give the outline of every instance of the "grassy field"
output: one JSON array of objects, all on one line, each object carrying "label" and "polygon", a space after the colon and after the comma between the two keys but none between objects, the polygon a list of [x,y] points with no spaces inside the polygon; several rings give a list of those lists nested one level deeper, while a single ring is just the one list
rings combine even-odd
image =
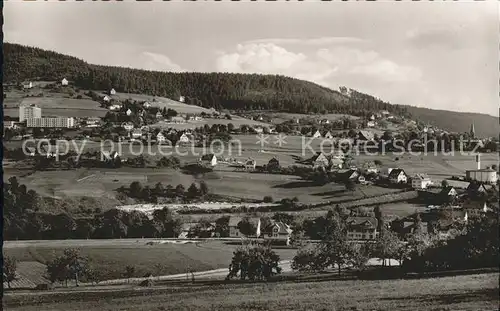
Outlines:
[{"label": "grassy field", "polygon": [[[49,93],[44,93],[44,97],[24,97],[30,93],[25,93],[18,91],[7,92],[7,97],[4,102],[4,115],[12,117],[19,117],[19,111],[18,107],[22,105],[37,104],[42,110],[42,116],[45,117],[51,116],[84,117],[97,116],[102,117],[106,114],[107,109],[100,107],[99,103],[85,97],[81,99],[71,98],[68,94],[51,92]],[[31,92],[37,93],[35,90]]]},{"label": "grassy field", "polygon": [[[56,255],[61,254],[65,248],[76,247],[80,249],[83,256],[88,256],[92,266],[98,267],[101,271],[105,272],[104,279],[111,279],[122,278],[126,265],[134,266],[136,271],[135,277],[142,277],[149,272],[155,275],[165,275],[183,273],[188,269],[195,271],[203,271],[228,267],[234,250],[238,246],[225,244],[221,242],[206,242],[182,244],[166,244],[146,245],[149,240],[124,239],[126,240],[91,240],[43,241],[39,243],[33,242],[8,242],[4,244],[4,255],[13,257],[22,262],[36,262],[44,264]],[[296,249],[276,249],[282,260],[290,259],[295,255]],[[42,276],[32,276],[33,279],[38,279]],[[20,273],[30,272],[22,270],[20,265]],[[161,268],[155,268],[161,264]]]},{"label": "grassy field", "polygon": [[498,273],[484,274],[411,280],[357,281],[328,281],[318,282],[310,281],[295,283],[241,284],[202,286],[202,285],[170,286],[161,288],[141,289],[132,287],[112,290],[99,290],[90,292],[46,294],[11,294],[4,297],[3,305],[10,310],[21,310],[26,311],[37,310],[83,310],[87,311],[100,310],[188,310],[192,311],[211,310],[314,310],[327,310],[344,311],[351,310],[366,311],[370,310],[445,311],[461,310],[465,311],[498,310]]}]

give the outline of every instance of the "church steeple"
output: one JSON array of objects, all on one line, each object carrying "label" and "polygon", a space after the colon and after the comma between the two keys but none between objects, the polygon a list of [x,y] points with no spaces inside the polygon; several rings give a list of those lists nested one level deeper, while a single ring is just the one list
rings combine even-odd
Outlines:
[{"label": "church steeple", "polygon": [[470,134],[471,138],[475,138],[475,130],[474,123],[472,123],[471,126],[470,130]]}]

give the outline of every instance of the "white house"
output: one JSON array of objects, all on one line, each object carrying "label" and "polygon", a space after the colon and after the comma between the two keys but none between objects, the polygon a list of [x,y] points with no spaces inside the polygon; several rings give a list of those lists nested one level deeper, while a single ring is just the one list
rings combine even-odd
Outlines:
[{"label": "white house", "polygon": [[367,123],[367,127],[370,127],[371,128],[376,126],[376,122],[374,121],[368,121]]},{"label": "white house", "polygon": [[318,129],[312,136],[314,138],[321,138],[322,136],[320,132],[319,131]]},{"label": "white house", "polygon": [[217,159],[215,155],[213,154],[204,154],[200,159],[200,161],[202,165],[211,166],[213,167],[217,165]]},{"label": "white house", "polygon": [[432,185],[432,181],[427,175],[421,174],[416,174],[412,179],[412,188],[419,190],[427,189],[428,186]]},{"label": "white house", "polygon": [[116,93],[115,89],[113,87],[109,92],[110,95],[115,95]]},{"label": "white house", "polygon": [[155,116],[158,120],[159,119],[163,118],[163,116],[161,112],[159,111],[158,111]]},{"label": "white house", "polygon": [[142,106],[145,108],[150,108],[151,106],[151,104],[150,103],[146,101],[147,102],[144,102]]},{"label": "white house", "polygon": [[33,83],[31,81],[29,82],[23,83],[23,88],[26,89],[31,89],[33,87]]},{"label": "white house", "polygon": [[61,85],[66,86],[67,86],[69,82],[68,81],[66,78],[63,78],[61,82]]},{"label": "white house", "polygon": [[392,183],[398,184],[401,183],[406,183],[407,181],[407,176],[403,169],[392,169],[389,174],[389,181]]},{"label": "white house", "polygon": [[119,104],[114,104],[110,106],[109,105],[109,109],[113,111],[119,110],[123,107]]},{"label": "white house", "polygon": [[110,101],[110,99],[106,94],[103,98],[103,101],[108,102]]},{"label": "white house", "polygon": [[134,124],[129,122],[126,122],[122,123],[122,126],[125,130],[130,131],[134,128]]},{"label": "white house", "polygon": [[253,159],[247,159],[249,160],[245,161],[245,169],[250,170],[254,170],[256,166],[256,161]]},{"label": "white house", "polygon": [[131,133],[131,137],[135,139],[141,138],[142,136],[142,130],[140,129],[133,129]]},{"label": "white house", "polygon": [[239,226],[240,222],[244,220],[246,220],[255,227],[255,232],[249,235],[249,236],[253,236],[258,237],[261,235],[261,221],[259,217],[250,217],[246,219],[242,217],[233,216],[231,217],[230,217],[228,225],[229,229],[229,236],[232,238],[236,238],[247,237],[240,231]]},{"label": "white house", "polygon": [[161,144],[165,142],[166,140],[166,139],[165,135],[161,132],[159,132],[156,136],[156,140],[158,144]]},{"label": "white house", "polygon": [[119,155],[116,151],[102,151],[101,156],[101,161],[110,161],[115,159],[120,156]]},{"label": "white house", "polygon": [[185,97],[184,96],[180,96],[179,98],[179,102],[185,102]]},{"label": "white house", "polygon": [[183,133],[180,137],[178,142],[181,143],[189,143],[191,140],[190,136],[186,133]]},{"label": "white house", "polygon": [[292,230],[289,225],[286,224],[282,222],[274,222],[274,223],[269,226],[269,227],[264,229],[265,232],[264,232],[263,236],[265,240],[269,240],[273,243],[282,243],[288,245],[290,244],[290,238],[293,231]]},{"label": "white house", "polygon": [[261,127],[255,127],[254,129],[256,133],[260,134],[263,133],[263,128]]},{"label": "white house", "polygon": [[126,114],[128,116],[130,116],[132,113],[133,112],[129,109],[127,109]]},{"label": "white house", "polygon": [[330,131],[329,130],[326,134],[325,132],[324,138],[329,139],[333,139],[334,138]]}]

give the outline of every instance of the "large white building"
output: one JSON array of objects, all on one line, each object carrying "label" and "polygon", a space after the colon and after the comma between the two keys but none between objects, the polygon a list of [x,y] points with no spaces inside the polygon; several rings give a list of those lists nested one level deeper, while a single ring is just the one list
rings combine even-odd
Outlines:
[{"label": "large white building", "polygon": [[23,105],[19,106],[19,122],[23,122],[25,120],[29,118],[41,118],[41,108],[33,104],[28,106],[27,105]]},{"label": "large white building", "polygon": [[36,128],[71,128],[75,126],[75,121],[73,117],[59,117],[43,118],[37,117],[39,118],[30,118],[26,119],[27,124],[26,125],[27,127]]},{"label": "large white building", "polygon": [[[498,178],[497,172],[495,170],[488,168],[482,169],[481,167],[480,154],[477,154],[475,158],[476,159],[477,169],[470,170],[466,170],[466,179],[468,180],[472,180],[477,181],[481,183],[495,184],[497,182]],[[471,133],[473,130],[472,128]]]}]

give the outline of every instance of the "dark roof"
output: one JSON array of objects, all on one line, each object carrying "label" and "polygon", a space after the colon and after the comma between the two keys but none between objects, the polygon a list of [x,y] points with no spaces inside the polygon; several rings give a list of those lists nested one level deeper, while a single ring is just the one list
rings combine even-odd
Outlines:
[{"label": "dark roof", "polygon": [[268,163],[279,163],[279,161],[276,157],[272,157],[274,158],[270,159]]},{"label": "dark roof", "polygon": [[[237,227],[240,222],[245,218],[243,217],[235,216],[231,216],[229,220],[228,226],[231,227]],[[255,225],[256,227],[260,220],[260,218],[259,217],[249,217],[249,222]]]},{"label": "dark roof", "polygon": [[356,227],[365,227],[372,228],[376,229],[378,224],[377,218],[373,217],[348,217],[346,221],[347,225],[351,228]]},{"label": "dark roof", "polygon": [[215,155],[213,154],[206,154],[202,156],[201,159],[201,160],[206,161],[204,160],[208,161],[211,161]]},{"label": "dark roof", "polygon": [[405,175],[406,174],[403,169],[401,169],[395,168],[397,169],[392,169],[389,175],[389,178],[396,178],[402,171]]}]

